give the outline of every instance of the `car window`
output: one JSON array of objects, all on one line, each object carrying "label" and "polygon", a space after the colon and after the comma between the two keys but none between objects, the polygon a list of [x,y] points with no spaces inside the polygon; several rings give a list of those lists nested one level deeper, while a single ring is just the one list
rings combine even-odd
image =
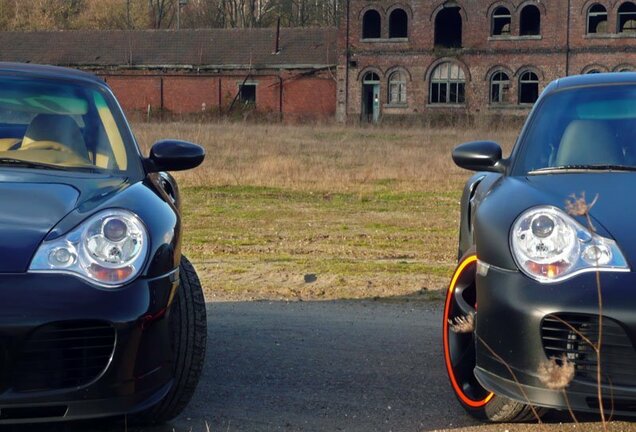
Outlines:
[{"label": "car window", "polygon": [[598,165],[623,166],[636,166],[636,85],[608,85],[570,89],[557,92],[546,97],[536,109],[521,142],[513,170],[514,175],[524,175],[530,172],[552,167]]},{"label": "car window", "polygon": [[49,165],[66,169],[97,169],[101,171],[126,171],[129,164],[128,152],[118,123],[108,102],[108,97],[99,88],[66,82],[40,79],[17,79],[5,77],[0,79],[0,160],[21,161]]}]

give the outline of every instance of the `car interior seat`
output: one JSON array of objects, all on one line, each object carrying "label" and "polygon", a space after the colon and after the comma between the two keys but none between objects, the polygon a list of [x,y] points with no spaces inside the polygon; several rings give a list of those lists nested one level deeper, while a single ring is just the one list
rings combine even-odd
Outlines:
[{"label": "car interior seat", "polygon": [[609,125],[604,121],[592,120],[574,120],[566,128],[561,139],[554,163],[555,166],[573,165],[624,165],[624,154],[615,133]]},{"label": "car interior seat", "polygon": [[55,144],[58,144],[89,162],[89,155],[86,144],[81,131],[77,123],[72,117],[67,115],[47,114],[38,114],[33,119],[27,128],[20,148],[21,150],[34,149],[47,149],[55,148]]}]

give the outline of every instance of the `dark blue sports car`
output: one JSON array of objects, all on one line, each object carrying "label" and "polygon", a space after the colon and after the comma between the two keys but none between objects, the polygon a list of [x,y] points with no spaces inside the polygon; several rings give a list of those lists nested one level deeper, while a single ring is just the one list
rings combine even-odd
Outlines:
[{"label": "dark blue sports car", "polygon": [[180,141],[160,141],[152,147],[149,158],[143,157],[119,106],[107,85],[91,74],[61,68],[0,63],[0,311],[0,424],[82,419],[127,414],[141,422],[160,422],[175,417],[190,400],[202,370],[206,341],[206,313],[202,290],[194,268],[181,253],[180,197],[176,182],[166,171],[194,168],[203,161],[204,151],[200,146]]},{"label": "dark blue sports car", "polygon": [[636,273],[636,229],[636,73],[572,76],[550,83],[537,102],[524,127],[509,158],[503,159],[500,146],[488,141],[466,143],[454,149],[453,158],[458,166],[478,172],[466,184],[461,204],[459,263],[448,290],[444,314],[444,354],[451,385],[461,404],[471,415],[493,421],[516,421],[540,417],[545,408],[625,415],[636,415]]}]

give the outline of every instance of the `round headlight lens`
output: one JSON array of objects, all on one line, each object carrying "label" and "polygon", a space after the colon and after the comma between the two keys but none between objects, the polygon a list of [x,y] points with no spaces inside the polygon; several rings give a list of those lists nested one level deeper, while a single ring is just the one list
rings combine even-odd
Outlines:
[{"label": "round headlight lens", "polygon": [[544,214],[539,214],[533,218],[531,224],[532,232],[536,237],[540,238],[544,238],[548,237],[553,233],[555,225],[555,221],[551,216]]},{"label": "round headlight lens", "polygon": [[138,257],[144,245],[143,228],[138,220],[129,217],[121,216],[117,216],[106,219],[99,219],[92,224],[87,230],[83,239],[84,245],[91,259],[95,260],[99,264],[106,267],[120,267],[128,265]]},{"label": "round headlight lens", "polygon": [[132,214],[122,211],[106,214],[102,217],[96,217],[87,227],[82,236],[82,249],[85,253],[82,257],[82,261],[88,273],[95,279],[102,282],[111,283],[122,280],[127,280],[139,265],[138,261],[146,247],[146,238],[145,229],[139,218]]},{"label": "round headlight lens", "polygon": [[515,254],[523,266],[531,270],[531,272],[549,278],[555,277],[565,272],[575,263],[579,253],[579,245],[577,241],[575,230],[556,211],[549,209],[539,209],[527,213],[516,221],[513,230],[513,239],[512,243]]},{"label": "round headlight lens", "polygon": [[125,239],[128,232],[128,226],[125,221],[120,218],[114,217],[105,221],[103,225],[103,234],[106,239],[113,242],[119,242]]}]

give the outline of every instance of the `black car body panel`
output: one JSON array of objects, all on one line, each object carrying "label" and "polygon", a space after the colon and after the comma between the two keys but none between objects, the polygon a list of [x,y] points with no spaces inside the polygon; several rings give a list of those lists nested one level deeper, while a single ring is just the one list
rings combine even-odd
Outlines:
[{"label": "black car body panel", "polygon": [[[522,169],[519,159],[530,150],[527,141],[540,113],[552,96],[582,89],[603,89],[624,86],[630,90],[636,87],[636,73],[592,75],[566,78],[550,84],[535,105],[509,158],[500,162],[506,166],[503,172],[477,172],[466,183],[461,202],[459,257],[473,250],[483,268],[476,276],[476,316],[475,333],[484,343],[476,342],[476,367],[473,373],[485,389],[526,404],[562,409],[568,408],[562,390],[549,390],[539,377],[539,364],[566,352],[576,367],[575,377],[566,390],[569,402],[574,410],[599,412],[594,354],[563,321],[594,340],[599,313],[597,280],[595,271],[579,274],[558,282],[541,283],[525,274],[516,262],[511,244],[511,230],[520,215],[536,206],[551,206],[565,211],[567,200],[584,195],[588,203],[598,199],[589,212],[590,220],[580,214],[572,216],[582,227],[589,228],[590,223],[598,235],[615,241],[630,268],[623,272],[599,272],[603,306],[603,328],[607,335],[602,350],[603,398],[606,408],[612,404],[614,414],[636,415],[636,304],[635,292],[636,238],[633,222],[636,218],[635,193],[636,176],[632,162],[613,168],[575,166],[544,172],[532,172]],[[623,128],[615,133],[619,139],[636,131],[636,119],[626,131],[624,120],[632,118],[630,112],[619,118]],[[632,140],[625,140],[623,146],[625,157],[629,155]]]},{"label": "black car body panel", "polygon": [[[174,178],[166,172],[150,172],[121,110],[110,90],[102,80],[88,73],[53,67],[0,63],[0,77],[43,80],[49,83],[77,83],[92,89],[107,101],[128,155],[128,167],[123,171],[101,169],[92,171],[75,170],[63,167],[29,167],[0,165],[0,281],[0,424],[68,420],[102,417],[138,412],[157,404],[170,390],[173,384],[173,348],[171,344],[171,307],[179,286],[179,268],[181,260],[181,231],[179,191]],[[121,286],[108,287],[71,273],[29,270],[36,252],[43,243],[63,238],[96,214],[112,210],[125,210],[139,219],[147,232],[147,255],[136,277]],[[203,150],[191,144],[186,148],[192,153],[173,165],[180,169],[193,167],[203,159]],[[180,156],[175,153],[160,161],[167,167]],[[188,163],[195,155],[199,161]]]}]

